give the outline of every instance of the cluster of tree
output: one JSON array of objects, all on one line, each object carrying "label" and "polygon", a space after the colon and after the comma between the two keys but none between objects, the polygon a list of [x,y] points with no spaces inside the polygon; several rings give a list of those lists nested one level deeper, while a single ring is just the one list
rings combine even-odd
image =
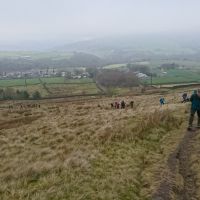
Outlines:
[{"label": "cluster of tree", "polygon": [[166,70],[176,69],[180,67],[179,64],[173,63],[165,63],[163,64],[158,68]]},{"label": "cluster of tree", "polygon": [[86,71],[89,75],[91,79],[92,78],[95,78],[96,77],[98,73],[98,69],[96,68],[95,68],[89,67],[91,68],[87,68]]},{"label": "cluster of tree", "polygon": [[30,95],[27,91],[23,91],[17,90],[16,93],[16,98],[19,99],[29,99]]},{"label": "cluster of tree", "polygon": [[32,98],[35,100],[41,99],[41,95],[39,91],[35,91],[32,95]]},{"label": "cluster of tree", "polygon": [[7,88],[5,89],[0,89],[0,99],[6,100],[17,99],[41,99],[41,94],[37,91],[35,91],[32,95],[32,97],[27,91],[23,90],[22,91],[18,90],[14,90],[13,88]]},{"label": "cluster of tree", "polygon": [[4,58],[0,59],[0,68],[2,72],[7,71],[12,71],[16,70],[16,69],[20,71],[25,70],[36,69],[57,68],[86,67],[100,67],[105,65],[106,64],[103,59],[91,54],[81,53],[74,53],[73,57],[67,58],[54,59],[52,58],[42,58],[34,59],[28,58],[30,59],[22,58],[14,59],[8,58]]},{"label": "cluster of tree", "polygon": [[150,67],[145,65],[130,64],[127,64],[127,68],[131,71],[134,72],[138,72],[146,74],[148,76],[158,77],[157,76],[157,74],[152,72],[151,71]]},{"label": "cluster of tree", "polygon": [[143,73],[150,76],[151,75],[151,71],[149,67],[145,65],[130,64],[127,64],[127,67],[130,71]]},{"label": "cluster of tree", "polygon": [[102,70],[102,71],[98,73],[96,78],[97,82],[103,86],[108,87],[129,87],[138,86],[140,83],[139,79],[136,76],[134,72],[129,72],[117,70]]}]

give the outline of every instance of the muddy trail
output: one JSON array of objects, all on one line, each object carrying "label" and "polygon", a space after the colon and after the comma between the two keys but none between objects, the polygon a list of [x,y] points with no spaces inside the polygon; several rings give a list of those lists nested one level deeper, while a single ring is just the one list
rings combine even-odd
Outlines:
[{"label": "muddy trail", "polygon": [[167,172],[159,178],[161,178],[161,183],[159,187],[155,193],[152,198],[154,200],[174,200],[172,199],[181,200],[196,200],[200,199],[197,197],[196,190],[197,192],[196,178],[197,174],[191,169],[191,157],[192,155],[197,153],[194,148],[197,143],[196,137],[199,133],[198,129],[197,131],[190,132],[186,132],[184,137],[179,144],[176,150],[172,153],[170,155],[167,162],[168,172]]}]

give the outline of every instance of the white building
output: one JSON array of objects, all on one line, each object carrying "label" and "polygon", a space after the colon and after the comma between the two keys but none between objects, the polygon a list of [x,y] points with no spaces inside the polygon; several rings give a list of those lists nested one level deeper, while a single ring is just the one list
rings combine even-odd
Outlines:
[{"label": "white building", "polygon": [[137,74],[136,72],[136,76],[139,78],[148,78],[148,76],[146,74],[138,72]]},{"label": "white building", "polygon": [[61,76],[64,77],[66,76],[66,72],[61,72]]}]

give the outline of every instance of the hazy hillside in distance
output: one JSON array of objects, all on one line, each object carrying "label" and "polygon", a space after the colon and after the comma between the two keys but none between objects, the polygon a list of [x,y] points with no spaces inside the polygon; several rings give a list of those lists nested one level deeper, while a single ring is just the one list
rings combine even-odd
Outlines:
[{"label": "hazy hillside in distance", "polygon": [[57,47],[57,50],[64,51],[72,51],[92,53],[98,56],[103,57],[109,56],[120,52],[126,53],[130,52],[144,55],[192,55],[196,54],[200,52],[200,41],[198,36],[190,35],[192,36],[174,36],[152,35],[146,36],[143,35],[139,36],[130,36],[112,37],[102,38],[84,41],[77,42],[61,46],[62,47]]},{"label": "hazy hillside in distance", "polygon": [[104,60],[92,54],[84,53],[75,53],[71,54],[55,52],[38,53],[36,52],[0,52],[0,71],[11,71],[16,69],[19,70],[27,70],[35,68],[36,69],[43,69],[48,67],[51,68],[61,68],[61,69],[73,67],[99,67],[103,66],[107,64]]},{"label": "hazy hillside in distance", "polygon": [[[183,35],[179,36],[175,35],[153,35],[129,36],[111,37],[99,38],[68,43],[63,40],[63,44],[61,41],[57,42],[53,41],[45,42],[35,42],[23,43],[19,46],[15,47],[9,46],[13,51],[2,52],[0,44],[0,70],[9,70],[17,69],[21,70],[25,69],[53,67],[63,68],[74,67],[102,67],[106,65],[113,64],[133,63],[134,62],[146,60],[150,61],[161,60],[169,60],[170,63],[173,60],[185,60],[199,62],[200,60],[200,41],[199,36],[193,35]],[[16,48],[20,51],[15,52]],[[33,48],[32,52],[29,50]]]}]

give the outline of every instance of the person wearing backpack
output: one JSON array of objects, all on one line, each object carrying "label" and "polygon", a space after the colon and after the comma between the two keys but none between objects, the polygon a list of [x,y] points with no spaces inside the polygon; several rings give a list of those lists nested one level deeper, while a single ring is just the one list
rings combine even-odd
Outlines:
[{"label": "person wearing backpack", "polygon": [[193,124],[195,113],[197,113],[198,119],[197,128],[200,128],[200,89],[198,89],[195,93],[194,91],[194,95],[193,93],[190,99],[191,103],[191,111],[189,121],[188,131],[192,131]]}]

